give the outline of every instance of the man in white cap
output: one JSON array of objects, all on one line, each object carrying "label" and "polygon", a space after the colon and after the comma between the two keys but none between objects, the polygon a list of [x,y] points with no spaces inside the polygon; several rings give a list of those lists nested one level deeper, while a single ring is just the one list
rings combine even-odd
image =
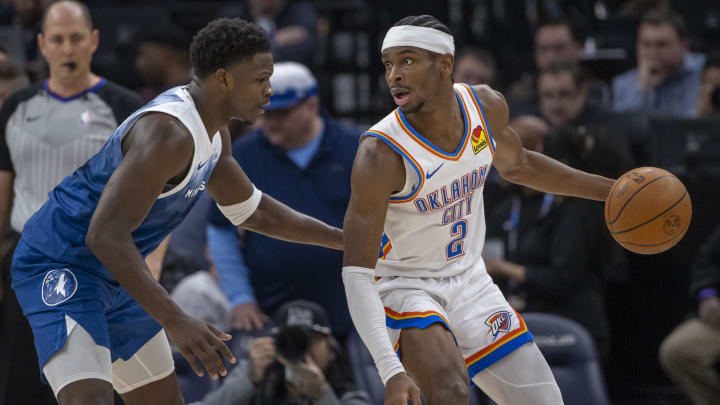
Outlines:
[{"label": "man in white cap", "polygon": [[[302,212],[320,218],[336,226],[341,226],[350,195],[350,173],[361,130],[349,127],[321,113],[317,81],[308,68],[294,61],[274,64],[274,72],[270,79],[273,93],[259,129],[241,137],[233,145],[233,155],[237,161],[242,163],[247,174],[258,187],[267,187],[274,197]],[[317,302],[328,312],[333,332],[342,338],[353,328],[342,287],[341,273],[342,253],[324,249],[307,249],[296,244],[272,240],[254,232],[240,233],[216,208],[209,213],[208,240],[211,257],[218,271],[220,286],[231,303],[231,324],[233,328],[246,330],[261,329],[271,313],[284,303],[297,298]]]},{"label": "man in white cap", "polygon": [[344,223],[344,260],[343,275],[350,312],[356,328],[373,357],[386,388],[386,405],[420,403],[420,388],[427,405],[468,404],[469,379],[499,404],[563,404],[562,396],[550,370],[520,315],[512,309],[488,274],[481,256],[485,233],[482,187],[492,164],[505,179],[545,192],[604,201],[615,181],[579,171],[525,148],[508,124],[508,107],[502,95],[486,86],[472,86],[451,82],[454,60],[454,40],[448,28],[431,15],[405,17],[389,30],[382,45],[382,62],[393,99],[399,107],[365,133],[358,150],[351,178],[352,195]]}]

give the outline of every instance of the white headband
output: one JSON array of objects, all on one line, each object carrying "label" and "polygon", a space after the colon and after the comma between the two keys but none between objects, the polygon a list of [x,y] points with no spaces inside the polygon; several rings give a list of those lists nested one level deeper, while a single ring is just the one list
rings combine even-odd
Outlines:
[{"label": "white headband", "polygon": [[381,52],[390,47],[403,46],[409,46],[424,49],[435,53],[442,54],[448,53],[454,55],[455,48],[453,36],[432,28],[407,25],[396,26],[389,29],[384,39]]}]

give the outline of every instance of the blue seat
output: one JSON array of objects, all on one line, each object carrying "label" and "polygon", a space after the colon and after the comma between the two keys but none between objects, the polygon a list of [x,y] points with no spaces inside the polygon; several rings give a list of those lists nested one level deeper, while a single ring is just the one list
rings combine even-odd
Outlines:
[{"label": "blue seat", "polygon": [[[353,330],[346,339],[346,351],[354,380],[359,389],[363,390],[368,393],[373,403],[377,405],[384,405],[384,400],[385,388],[379,376],[373,360],[368,350],[355,330]],[[470,396],[470,405],[480,405],[476,394],[475,389],[471,389]]]},{"label": "blue seat", "polygon": [[593,339],[585,329],[575,321],[557,315],[542,313],[523,313],[522,316],[535,339],[537,345],[549,364],[562,393],[565,405],[609,405],[609,400],[601,367]]}]

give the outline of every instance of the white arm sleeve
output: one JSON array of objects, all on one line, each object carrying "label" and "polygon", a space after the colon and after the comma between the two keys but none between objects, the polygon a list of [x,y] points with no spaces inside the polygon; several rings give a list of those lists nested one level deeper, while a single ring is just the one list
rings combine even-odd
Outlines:
[{"label": "white arm sleeve", "polygon": [[256,188],[253,183],[253,193],[248,199],[242,202],[225,206],[217,205],[226,218],[228,218],[232,224],[236,226],[241,224],[255,212],[262,198],[262,192]]},{"label": "white arm sleeve", "polygon": [[392,377],[401,372],[405,372],[404,368],[394,351],[387,332],[384,308],[374,284],[374,270],[367,268],[352,266],[345,266],[342,272],[350,314],[356,329],[373,358],[384,385]]}]

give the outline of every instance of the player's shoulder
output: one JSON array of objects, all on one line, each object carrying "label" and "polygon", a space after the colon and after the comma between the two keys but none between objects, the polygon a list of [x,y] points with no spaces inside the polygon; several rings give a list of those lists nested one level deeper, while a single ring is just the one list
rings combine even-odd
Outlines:
[{"label": "player's shoulder", "polygon": [[176,117],[166,113],[165,112],[148,112],[139,117],[130,131],[133,144],[141,147],[163,150],[169,154],[185,154],[189,151],[194,151],[195,143],[192,134],[188,128]]},{"label": "player's shoulder", "polygon": [[489,125],[491,126],[491,130],[495,127],[500,127],[504,128],[507,124],[509,120],[509,110],[507,102],[501,92],[493,89],[487,85],[476,85],[471,87],[477,96]]}]

